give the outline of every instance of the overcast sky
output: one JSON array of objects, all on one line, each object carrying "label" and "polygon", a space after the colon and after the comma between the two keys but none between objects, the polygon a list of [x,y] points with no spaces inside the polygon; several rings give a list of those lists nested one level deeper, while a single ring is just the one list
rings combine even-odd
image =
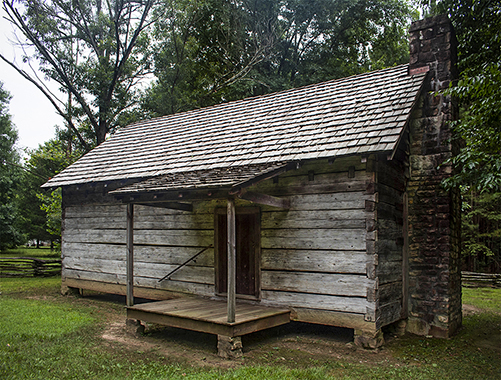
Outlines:
[{"label": "overcast sky", "polygon": [[[41,144],[55,136],[55,125],[63,126],[63,119],[57,115],[52,105],[36,87],[25,79],[12,68],[0,59],[0,80],[4,83],[3,88],[9,92],[12,96],[9,106],[9,112],[18,131],[19,136],[18,147],[23,148],[36,148]],[[22,54],[19,49],[14,49],[9,41],[14,39],[11,25],[4,18],[5,14],[2,8],[0,10],[0,52],[9,59],[13,59],[17,64],[22,63]],[[27,66],[22,67],[27,71]]]}]

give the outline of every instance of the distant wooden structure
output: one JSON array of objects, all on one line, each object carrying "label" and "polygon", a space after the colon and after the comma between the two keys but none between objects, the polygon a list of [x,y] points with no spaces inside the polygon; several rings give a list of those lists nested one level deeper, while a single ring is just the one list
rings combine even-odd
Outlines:
[{"label": "distant wooden structure", "polygon": [[[459,197],[442,189],[439,182],[450,174],[450,166],[437,167],[451,155],[448,124],[454,113],[450,99],[430,93],[447,86],[454,74],[454,35],[446,16],[414,22],[411,32],[411,64],[137,123],[123,129],[44,185],[63,188],[63,287],[82,288],[127,295],[128,317],[219,334],[221,356],[239,356],[241,351],[240,335],[293,320],[354,328],[356,343],[373,348],[382,343],[382,327],[405,319],[410,332],[449,337],[461,324],[460,274],[458,267]],[[134,296],[157,300],[178,298],[182,295],[198,296],[187,304],[177,299],[144,305],[134,305]],[[242,328],[242,311],[256,317]]]}]

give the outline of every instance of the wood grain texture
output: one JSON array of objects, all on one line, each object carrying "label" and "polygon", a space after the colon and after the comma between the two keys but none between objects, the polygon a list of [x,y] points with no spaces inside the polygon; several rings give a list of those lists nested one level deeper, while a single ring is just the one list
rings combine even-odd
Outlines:
[{"label": "wood grain texture", "polygon": [[[137,262],[179,265],[192,257],[204,247],[180,247],[158,246],[145,246],[136,244],[134,248]],[[88,243],[75,243],[63,242],[62,246],[65,253],[65,258],[74,258],[78,259],[91,258],[98,260],[114,260],[118,261],[123,260],[126,256],[126,248],[125,244],[112,244],[98,243],[94,244]],[[208,266],[210,267],[214,265],[214,248],[209,248],[201,255],[187,265],[190,266]]]},{"label": "wood grain texture", "polygon": [[291,314],[291,319],[295,321],[335,326],[356,329],[360,329],[366,331],[376,331],[376,323],[365,321],[364,314],[351,313],[345,312],[338,312],[327,310],[322,310],[297,307],[293,307]]},{"label": "wood grain texture", "polygon": [[[366,164],[361,162],[360,157],[344,158],[331,164],[324,161],[319,164],[307,163],[303,168],[282,174],[277,183],[270,179],[253,186],[252,191],[288,198],[290,210],[261,206],[260,260],[261,302],[265,304],[336,312],[365,316],[368,309],[375,310],[378,301],[376,269],[376,247],[383,249],[392,248],[393,257],[397,257],[398,245],[391,241],[380,243],[376,240],[378,235],[376,214],[379,194],[367,192],[367,183],[374,180],[374,173],[365,172]],[[215,294],[214,248],[209,250],[174,274],[171,279],[157,283],[159,279],[205,247],[214,242],[214,211],[220,208],[226,209],[226,200],[222,199],[193,200],[193,212],[158,208],[136,205],[134,212],[134,288],[175,294],[179,292],[210,296]],[[118,287],[125,284],[126,232],[125,205],[116,204],[92,203],[93,199],[85,198],[91,203],[66,207],[63,246],[65,270],[63,276],[68,281],[87,281],[91,283],[106,283]],[[235,199],[237,209],[257,207],[247,200]],[[388,220],[382,228],[394,237],[392,220]],[[373,254],[366,254],[369,241],[374,245]],[[381,267],[380,274],[389,273],[391,268]],[[314,171],[313,181],[308,180],[309,171]],[[353,175],[350,179],[347,172],[351,166]],[[367,210],[367,202],[375,207]]]},{"label": "wood grain texture", "polygon": [[262,290],[284,291],[302,293],[312,293],[328,295],[348,296],[353,297],[366,297],[368,288],[374,288],[376,285],[375,281],[369,279],[363,275],[349,275],[339,274],[294,272],[274,271],[262,271]]},{"label": "wood grain texture", "polygon": [[[135,291],[139,288],[146,288],[162,290],[173,292],[191,294],[196,294],[209,297],[215,294],[214,284],[204,284],[174,280],[164,281],[159,283],[157,278],[135,276],[134,281]],[[97,273],[97,272],[83,271],[63,268],[62,273],[62,278],[65,280],[87,280],[93,282],[107,283],[125,286],[126,282],[126,274]]]},{"label": "wood grain texture", "polygon": [[352,274],[365,274],[367,262],[373,260],[373,256],[367,254],[363,251],[312,250],[268,249],[263,249],[261,259],[261,268],[264,270],[277,270],[303,272],[351,273]]},{"label": "wood grain texture", "polygon": [[326,296],[328,295],[309,294],[289,292],[263,291],[261,303],[265,305],[269,305],[298,307],[325,310],[355,313],[365,314],[368,306],[375,305],[366,301],[366,298],[356,297]]},{"label": "wood grain texture", "polygon": [[343,250],[365,250],[365,229],[355,230],[341,230],[319,229],[275,229],[273,230],[262,230],[262,248],[277,249],[315,249],[320,250],[324,249]]},{"label": "wood grain texture", "polygon": [[[63,260],[64,267],[67,269],[72,269],[80,271],[86,271],[105,274],[121,275],[126,273],[126,260],[108,260],[89,258],[77,258],[65,257]],[[214,267],[192,266],[185,266],[171,276],[171,280],[209,284],[213,284],[214,280]],[[178,267],[177,265],[158,263],[141,262],[136,260],[134,263],[134,270],[135,276],[146,277],[158,280],[165,276],[165,275]]]}]

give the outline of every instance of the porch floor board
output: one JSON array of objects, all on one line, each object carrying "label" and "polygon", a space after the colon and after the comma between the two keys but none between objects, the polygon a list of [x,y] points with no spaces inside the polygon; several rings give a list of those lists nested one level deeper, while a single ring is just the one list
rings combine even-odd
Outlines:
[{"label": "porch floor board", "polygon": [[135,305],[127,308],[127,318],[174,327],[208,333],[233,337],[239,336],[285,324],[290,322],[290,310],[286,309],[274,308],[237,302],[236,307],[235,322],[231,323],[227,322],[227,306],[226,301],[192,298],[151,302]]}]

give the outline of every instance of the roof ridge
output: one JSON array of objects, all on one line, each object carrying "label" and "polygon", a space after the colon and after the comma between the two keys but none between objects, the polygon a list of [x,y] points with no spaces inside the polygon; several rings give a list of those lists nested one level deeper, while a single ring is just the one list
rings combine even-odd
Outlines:
[{"label": "roof ridge", "polygon": [[217,167],[227,167],[332,157],[353,154],[380,152],[392,152],[398,142],[411,110],[419,93],[426,74],[407,75],[407,64],[287,90],[138,122],[120,130],[104,142],[47,183],[46,187],[117,179],[146,178],[168,173],[210,170]]},{"label": "roof ridge", "polygon": [[408,64],[401,64],[399,65],[373,71],[369,71],[353,75],[346,77],[338,78],[320,82],[278,91],[274,92],[245,98],[216,104],[210,106],[202,107],[170,114],[147,119],[133,123],[117,131],[117,133],[129,128],[158,120],[158,121],[181,115],[189,115],[193,113],[198,113],[221,107],[229,108],[237,104],[257,100],[262,100],[266,98],[275,97],[282,94],[302,91],[309,88],[332,84],[339,82],[350,81],[358,77],[371,76],[381,72],[387,72],[410,66]]}]

